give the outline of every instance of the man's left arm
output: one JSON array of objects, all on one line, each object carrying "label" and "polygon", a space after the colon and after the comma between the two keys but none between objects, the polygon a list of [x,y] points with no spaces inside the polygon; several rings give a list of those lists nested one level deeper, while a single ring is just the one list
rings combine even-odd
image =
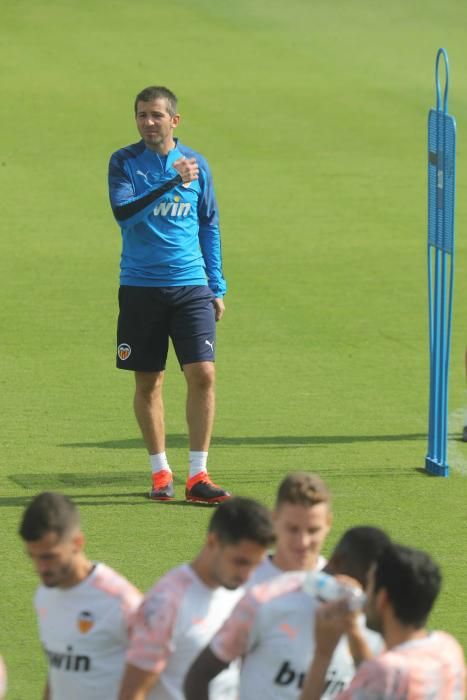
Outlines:
[{"label": "man's left arm", "polygon": [[184,694],[186,700],[209,700],[209,683],[214,678],[223,670],[228,667],[229,663],[218,658],[209,646],[204,649],[191,666],[185,678],[184,685]]},{"label": "man's left arm", "polygon": [[209,694],[209,682],[229,665],[233,661],[246,655],[251,646],[255,633],[258,604],[250,590],[240,600],[236,605],[230,615],[215,635],[208,646],[201,652],[188,671],[184,683],[184,691],[186,700],[208,700]]},{"label": "man's left arm", "polygon": [[212,178],[208,164],[204,160],[200,168],[199,179],[201,192],[198,206],[199,228],[199,242],[205,265],[209,286],[215,295],[214,304],[216,312],[216,321],[220,320],[225,310],[223,299],[227,288],[222,269],[222,255],[218,208],[213,185]]}]

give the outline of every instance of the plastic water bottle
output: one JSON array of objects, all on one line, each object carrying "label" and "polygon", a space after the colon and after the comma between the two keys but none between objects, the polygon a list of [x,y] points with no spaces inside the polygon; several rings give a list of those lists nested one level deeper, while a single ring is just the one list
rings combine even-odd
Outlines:
[{"label": "plastic water bottle", "polygon": [[305,577],[303,583],[303,590],[311,596],[315,597],[320,601],[325,602],[343,599],[347,601],[349,611],[361,611],[365,605],[366,599],[365,593],[360,588],[339,582],[335,577],[321,571],[319,572],[308,572]]}]

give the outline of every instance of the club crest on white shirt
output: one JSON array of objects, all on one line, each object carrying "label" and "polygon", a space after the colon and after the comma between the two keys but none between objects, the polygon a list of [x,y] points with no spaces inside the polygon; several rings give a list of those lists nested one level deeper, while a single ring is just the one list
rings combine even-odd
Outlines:
[{"label": "club crest on white shirt", "polygon": [[95,623],[95,618],[92,612],[87,611],[83,611],[78,614],[77,624],[79,631],[83,634],[88,633],[93,627]]}]

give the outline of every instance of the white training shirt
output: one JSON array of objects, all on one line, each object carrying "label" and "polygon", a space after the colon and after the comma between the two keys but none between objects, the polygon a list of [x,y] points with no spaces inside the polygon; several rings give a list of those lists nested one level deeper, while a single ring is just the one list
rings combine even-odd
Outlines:
[{"label": "white training shirt", "polygon": [[[314,652],[314,615],[318,601],[302,590],[303,582],[308,572],[287,572],[249,590],[236,606],[232,614],[212,640],[210,648],[217,657],[227,663],[239,657],[243,657],[240,678],[240,700],[297,700]],[[344,636],[336,648],[326,676],[327,686],[322,698],[333,698],[349,684],[356,671],[347,640]],[[381,636],[364,628],[369,648],[376,654],[381,652],[384,646]],[[362,616],[361,625],[365,624]]]},{"label": "white training shirt", "polygon": [[[130,646],[126,661],[137,668],[159,674],[159,679],[147,697],[152,700],[184,700],[183,684],[186,673],[197,656],[208,644],[230,613],[244,592],[242,588],[231,591],[221,587],[213,589],[205,585],[189,564],[183,564],[163,576],[146,595],[136,617]],[[236,700],[238,691],[238,664],[233,664],[210,683],[210,697],[214,700]]]},{"label": "white training shirt", "polygon": [[142,599],[142,594],[128,581],[106,565],[99,563],[84,581],[68,589],[40,586],[35,595],[35,607],[38,618],[40,636],[49,664],[48,682],[52,700],[113,700],[117,698],[124,667],[132,618]]},{"label": "white training shirt", "polygon": [[466,688],[466,671],[463,651],[459,643],[450,634],[437,631],[429,633],[425,638],[411,640],[396,646],[361,665],[349,688],[340,696],[338,700],[424,700],[464,700]]},{"label": "white training shirt", "polygon": [[[256,585],[277,576],[286,573],[273,562],[273,554],[268,554],[264,559],[254,570],[247,583],[247,587],[251,588]],[[319,555],[316,566],[312,571],[321,571],[327,565],[327,559],[320,555]]]}]

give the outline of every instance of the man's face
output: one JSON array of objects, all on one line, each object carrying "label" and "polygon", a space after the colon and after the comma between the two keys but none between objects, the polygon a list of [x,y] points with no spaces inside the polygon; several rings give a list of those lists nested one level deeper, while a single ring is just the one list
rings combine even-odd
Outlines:
[{"label": "man's face", "polygon": [[171,116],[168,110],[167,100],[164,97],[147,102],[138,100],[135,118],[138,131],[148,148],[159,152],[171,149],[173,138],[173,131],[178,125],[180,117],[178,114]]},{"label": "man's face", "polygon": [[327,503],[321,503],[311,506],[289,503],[285,502],[278,507],[274,514],[274,520],[276,536],[276,547],[274,558],[275,563],[282,569],[286,571],[297,570],[307,570],[315,567],[322,547],[331,527],[332,516]]},{"label": "man's face", "polygon": [[39,540],[25,543],[26,551],[32,560],[37,573],[44,585],[48,587],[67,587],[74,579],[76,559],[82,548],[82,535],[78,533],[71,533],[60,538],[56,532],[52,531],[47,533]]},{"label": "man's face", "polygon": [[252,572],[265,556],[266,548],[255,542],[245,539],[236,544],[225,544],[219,541],[215,533],[210,534],[212,551],[211,568],[211,576],[214,582],[230,590],[233,590],[246,583]]},{"label": "man's face", "polygon": [[367,597],[364,611],[366,616],[366,623],[369,629],[382,633],[382,620],[377,607],[376,594],[374,588],[375,572],[376,566],[375,564],[371,566],[368,574],[368,578],[366,590],[366,597]]}]

